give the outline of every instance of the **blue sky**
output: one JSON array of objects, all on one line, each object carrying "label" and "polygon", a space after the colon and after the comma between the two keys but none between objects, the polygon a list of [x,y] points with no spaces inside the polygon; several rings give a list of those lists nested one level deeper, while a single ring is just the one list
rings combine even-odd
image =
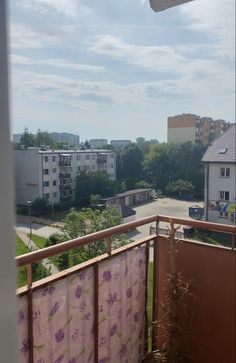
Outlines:
[{"label": "blue sky", "polygon": [[80,134],[82,140],[93,138],[101,138],[114,139],[118,138],[135,140],[139,136],[166,141],[166,125],[168,115],[189,112],[235,122],[234,97],[234,0],[197,0],[160,13],[154,13],[146,0],[10,0],[10,26],[12,101],[12,132],[21,132],[26,126],[34,133],[38,128],[49,131],[66,131]]}]

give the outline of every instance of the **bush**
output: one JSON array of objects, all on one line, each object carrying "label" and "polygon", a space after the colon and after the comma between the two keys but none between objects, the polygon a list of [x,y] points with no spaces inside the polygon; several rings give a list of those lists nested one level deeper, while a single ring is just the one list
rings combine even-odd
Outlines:
[{"label": "bush", "polygon": [[48,200],[44,198],[37,198],[32,204],[32,215],[37,216],[43,216],[49,214],[51,212],[51,208]]},{"label": "bush", "polygon": [[178,179],[180,180],[170,182],[166,187],[166,193],[170,195],[175,197],[184,198],[188,197],[189,198],[193,196],[194,188],[191,182],[190,182],[186,180]]}]

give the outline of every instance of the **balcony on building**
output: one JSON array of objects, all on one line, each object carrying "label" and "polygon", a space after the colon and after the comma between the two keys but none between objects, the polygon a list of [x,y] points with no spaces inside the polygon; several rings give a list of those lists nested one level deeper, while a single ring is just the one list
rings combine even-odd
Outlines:
[{"label": "balcony on building", "polygon": [[71,173],[67,172],[60,172],[59,174],[59,178],[62,179],[71,179]]},{"label": "balcony on building", "polygon": [[[19,304],[18,317],[20,362],[41,363],[69,362],[146,363],[144,357],[159,349],[163,349],[168,342],[168,336],[163,333],[165,317],[165,309],[168,305],[167,287],[168,275],[180,273],[185,278],[190,287],[190,293],[183,297],[175,312],[179,320],[178,335],[185,353],[196,363],[214,363],[219,362],[232,363],[235,357],[236,323],[236,271],[235,226],[226,225],[158,215],[155,215],[117,226],[56,245],[16,257],[17,267],[27,266],[28,281],[27,285],[17,290]],[[36,282],[32,282],[32,264],[79,247],[91,246],[95,241],[105,241],[107,247],[103,254],[80,264],[51,275]],[[222,234],[222,245],[214,245],[191,239],[186,239],[179,229],[179,225],[188,226],[206,231],[211,230]],[[115,249],[112,240],[116,236],[141,226],[146,226],[146,236]],[[173,261],[170,251],[174,247],[176,253]],[[226,237],[230,243],[227,247],[223,245]]]},{"label": "balcony on building", "polygon": [[59,166],[64,167],[70,167],[71,165],[72,156],[69,154],[60,154],[59,165]]},{"label": "balcony on building", "polygon": [[97,158],[97,162],[98,164],[107,163],[107,154],[105,153],[99,153]]}]

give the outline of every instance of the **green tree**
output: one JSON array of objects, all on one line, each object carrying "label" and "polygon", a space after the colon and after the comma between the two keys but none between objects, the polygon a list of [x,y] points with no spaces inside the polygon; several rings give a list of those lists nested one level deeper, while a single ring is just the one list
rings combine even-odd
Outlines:
[{"label": "green tree", "polygon": [[125,180],[129,178],[132,178],[137,181],[141,176],[142,178],[142,167],[143,153],[139,147],[135,144],[131,143],[131,144],[126,145],[120,152],[117,158],[117,178]]},{"label": "green tree", "polygon": [[[121,223],[122,218],[116,207],[111,207],[106,210],[100,211],[101,210],[83,209],[79,212],[73,209],[68,213],[64,221],[64,225],[61,229],[61,235],[55,235],[51,241],[47,240],[46,244],[47,246],[64,241],[77,238],[92,233],[117,225]],[[54,260],[59,268],[62,269],[85,261],[96,256],[106,252],[106,240],[99,240],[89,244],[61,254]],[[126,243],[123,236],[116,236],[113,240],[113,247],[115,248],[123,245]]]},{"label": "green tree", "polygon": [[52,138],[50,137],[49,133],[45,131],[40,131],[42,130],[38,129],[35,139],[35,145],[40,147],[40,146],[44,145],[52,147],[54,147],[54,142]]},{"label": "green tree", "polygon": [[29,132],[28,128],[25,127],[24,131],[21,136],[20,140],[20,144],[25,146],[26,148],[35,146],[35,138],[33,134]]},{"label": "green tree", "polygon": [[97,194],[93,194],[91,195],[90,196],[90,205],[92,206],[96,206],[100,203],[101,197],[101,195]]},{"label": "green tree", "polygon": [[85,207],[90,205],[90,196],[93,194],[99,194],[102,198],[112,196],[116,191],[116,183],[110,179],[107,173],[103,172],[97,172],[93,173],[89,172],[83,172],[77,177],[76,182],[76,205],[79,207]]},{"label": "green tree", "polygon": [[36,198],[32,204],[32,214],[38,216],[43,216],[48,214],[49,212],[50,214],[50,205],[48,200],[44,198]]},{"label": "green tree", "polygon": [[184,197],[190,196],[193,194],[194,188],[191,182],[190,182],[186,180],[179,179],[176,181],[170,182],[166,187],[166,192],[172,196],[179,197],[179,198]]},{"label": "green tree", "polygon": [[164,143],[151,146],[149,152],[145,154],[143,164],[144,172],[145,170],[146,180],[155,186],[156,190],[159,189],[165,192],[167,185],[171,182],[181,179],[191,182],[194,188],[194,195],[199,198],[203,196],[204,180],[204,174],[203,165],[201,161],[203,155],[206,149],[206,146],[193,144],[190,142],[179,144],[168,144]]}]

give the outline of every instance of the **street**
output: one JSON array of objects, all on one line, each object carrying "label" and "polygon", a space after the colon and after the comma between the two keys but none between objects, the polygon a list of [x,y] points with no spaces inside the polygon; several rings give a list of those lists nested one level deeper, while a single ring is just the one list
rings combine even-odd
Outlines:
[{"label": "street", "polygon": [[[192,201],[184,201],[168,198],[160,198],[148,204],[138,206],[133,208],[136,212],[136,220],[149,216],[153,215],[158,214],[177,217],[191,219],[188,215],[188,209],[190,205],[191,207]],[[149,231],[151,225],[156,226],[153,224],[147,224],[147,225],[139,227],[129,235],[133,240],[137,240],[148,235]],[[166,228],[166,222],[160,222],[160,228]]]}]

